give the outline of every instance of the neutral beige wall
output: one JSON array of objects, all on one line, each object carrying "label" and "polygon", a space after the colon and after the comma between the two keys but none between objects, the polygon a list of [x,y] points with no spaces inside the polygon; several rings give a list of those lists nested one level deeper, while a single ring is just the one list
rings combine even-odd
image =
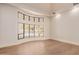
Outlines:
[{"label": "neutral beige wall", "polygon": [[58,17],[52,17],[51,23],[52,25],[51,24],[52,28],[50,29],[52,29],[52,33],[51,38],[53,39],[54,37],[57,41],[58,40],[71,43],[78,44],[79,46],[79,8],[75,9],[73,9],[62,14]]},{"label": "neutral beige wall", "polygon": [[19,44],[24,42],[36,40],[49,39],[50,34],[49,33],[49,18],[47,17],[45,17],[45,24],[44,22],[45,29],[45,33],[44,31],[45,36],[43,37],[38,38],[40,37],[37,38],[27,38],[22,40],[18,40],[17,37],[17,22],[18,24],[17,11],[20,9],[16,9],[18,8],[12,6],[8,4],[0,4],[0,37],[1,35],[0,40],[0,47],[4,47],[12,45]]}]

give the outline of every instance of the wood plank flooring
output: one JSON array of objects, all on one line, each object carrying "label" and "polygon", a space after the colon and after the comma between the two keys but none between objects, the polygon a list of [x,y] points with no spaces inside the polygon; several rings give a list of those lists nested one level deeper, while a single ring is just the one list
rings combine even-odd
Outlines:
[{"label": "wood plank flooring", "polygon": [[79,46],[74,45],[70,44],[57,41],[53,40],[42,40],[40,41],[36,41],[28,42],[18,45],[4,48],[0,48],[0,55],[79,55]]}]

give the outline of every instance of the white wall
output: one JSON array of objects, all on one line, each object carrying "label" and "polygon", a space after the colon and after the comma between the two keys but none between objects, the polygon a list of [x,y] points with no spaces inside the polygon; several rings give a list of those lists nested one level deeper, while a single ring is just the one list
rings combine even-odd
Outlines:
[{"label": "white wall", "polygon": [[0,4],[0,47],[6,47],[7,46],[19,44],[25,42],[35,40],[48,39],[49,39],[50,35],[49,25],[50,21],[49,23],[49,18],[47,17],[45,17],[45,24],[44,22],[45,29],[45,33],[44,31],[45,37],[38,38],[40,37],[36,38],[27,38],[22,40],[18,40],[17,37],[17,22],[18,24],[17,11],[20,9],[16,9],[18,8],[12,6],[8,4]]},{"label": "white wall", "polygon": [[10,44],[17,41],[17,37],[15,36],[17,36],[17,32],[16,28],[17,22],[16,13],[16,9],[11,7],[12,6],[8,6],[7,4],[0,4],[1,9],[0,7],[1,14],[0,12],[1,20],[0,18],[1,22],[1,32],[0,30],[1,35],[0,42],[0,46],[4,46],[8,44]]},{"label": "white wall", "polygon": [[61,41],[75,44],[79,45],[79,8],[75,9],[73,9],[62,14],[58,17],[52,17],[51,23],[52,25],[51,24],[52,28],[50,29],[52,29],[52,33],[50,34],[52,34],[51,38],[54,39]]}]

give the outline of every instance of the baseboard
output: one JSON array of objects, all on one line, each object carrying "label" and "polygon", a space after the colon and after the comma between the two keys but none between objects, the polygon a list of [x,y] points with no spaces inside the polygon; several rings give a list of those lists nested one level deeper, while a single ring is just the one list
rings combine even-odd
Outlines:
[{"label": "baseboard", "polygon": [[[32,41],[38,41],[36,40],[31,40],[27,41],[23,40],[25,41],[20,42],[22,41],[18,42],[15,42],[8,44],[0,46],[0,48],[2,48],[12,46],[18,45],[24,43]],[[70,41],[65,39],[56,38],[52,38],[52,40],[55,40],[66,43],[77,45],[79,46],[79,42]],[[46,39],[42,39],[44,40],[48,40],[48,38]]]},{"label": "baseboard", "polygon": [[52,38],[52,40],[55,40],[66,43],[77,45],[79,46],[79,42],[71,41],[64,39],[56,38]]},{"label": "baseboard", "polygon": [[32,41],[44,40],[49,40],[47,39],[38,39],[36,40],[23,40],[25,41],[22,40],[18,42],[14,42],[7,44],[0,46],[0,48],[4,48],[12,46],[14,46],[24,43]]}]

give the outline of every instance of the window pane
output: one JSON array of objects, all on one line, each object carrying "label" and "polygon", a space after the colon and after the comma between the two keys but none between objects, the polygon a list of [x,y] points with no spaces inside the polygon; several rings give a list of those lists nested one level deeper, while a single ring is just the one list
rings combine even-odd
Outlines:
[{"label": "window pane", "polygon": [[34,17],[31,17],[30,15],[30,21],[33,22],[34,22]]},{"label": "window pane", "polygon": [[40,22],[44,22],[44,18],[41,17],[40,20]]},{"label": "window pane", "polygon": [[23,34],[18,34],[18,39],[23,39]]},{"label": "window pane", "polygon": [[25,24],[25,37],[29,37],[29,24]]},{"label": "window pane", "polygon": [[20,12],[18,12],[18,18],[22,20],[23,20],[23,14]]},{"label": "window pane", "polygon": [[39,34],[40,36],[44,36],[44,28],[41,24],[39,27]]},{"label": "window pane", "polygon": [[29,16],[25,15],[25,20],[28,21],[29,20]]},{"label": "window pane", "polygon": [[39,25],[35,25],[35,37],[38,37],[39,35]]},{"label": "window pane", "polygon": [[24,33],[23,32],[23,25],[24,24],[20,23],[18,25],[18,34]]},{"label": "window pane", "polygon": [[23,24],[22,23],[18,23],[18,39],[24,38],[23,37]]},{"label": "window pane", "polygon": [[30,37],[34,37],[34,29],[35,31],[34,25],[30,25]]},{"label": "window pane", "polygon": [[36,22],[38,22],[38,18],[36,16],[35,21]]}]

